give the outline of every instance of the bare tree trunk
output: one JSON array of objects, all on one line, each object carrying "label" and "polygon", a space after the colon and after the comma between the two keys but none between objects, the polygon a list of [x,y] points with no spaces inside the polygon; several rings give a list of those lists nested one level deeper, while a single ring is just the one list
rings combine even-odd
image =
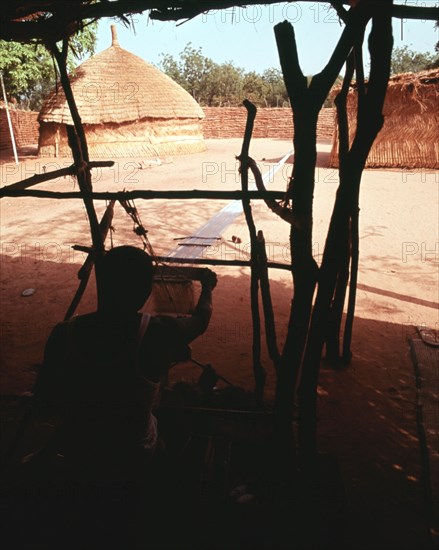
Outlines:
[{"label": "bare tree trunk", "polygon": [[[340,358],[340,335],[343,311],[346,295],[349,276],[349,265],[351,253],[350,248],[350,227],[348,224],[346,236],[345,234],[340,243],[340,247],[343,247],[340,271],[337,278],[337,286],[333,302],[331,306],[328,322],[328,328],[326,338],[326,358],[329,363],[334,366],[339,364]],[[349,126],[347,110],[347,99],[355,68],[355,54],[353,50],[348,58],[346,66],[346,71],[341,90],[335,100],[337,115],[339,143],[339,148],[338,153],[340,166],[344,162],[350,148],[349,137]]]},{"label": "bare tree trunk", "polygon": [[[353,200],[351,216],[351,266],[349,296],[343,342],[343,346],[342,359],[345,364],[350,364],[352,357],[351,344],[355,312],[357,288],[359,263],[359,216],[360,212],[359,205],[359,194]],[[355,49],[355,58],[358,96],[357,119],[361,118],[365,105],[366,95],[364,71],[362,48],[362,44],[364,37],[361,37],[361,43],[358,42]]]},{"label": "bare tree trunk", "polygon": [[380,4],[370,3],[372,18],[372,29],[369,41],[369,47],[371,55],[371,69],[367,93],[359,116],[356,135],[351,148],[340,170],[340,183],[328,234],[320,272],[318,291],[305,352],[299,392],[300,419],[299,424],[299,446],[303,464],[309,464],[316,453],[317,401],[317,385],[322,351],[329,314],[329,309],[333,296],[341,259],[339,245],[340,237],[347,233],[350,216],[358,201],[362,173],[371,147],[383,124],[384,119],[382,113],[390,71],[390,61],[393,42],[391,19],[392,0],[383,0]]},{"label": "bare tree trunk", "polygon": [[370,17],[367,10],[360,4],[352,13],[330,60],[324,69],[309,82],[300,68],[294,30],[287,21],[275,26],[275,31],[281,65],[293,112],[295,157],[293,171],[286,197],[287,201],[292,201],[293,222],[291,226],[290,237],[294,290],[287,336],[282,354],[276,390],[276,407],[278,422],[286,429],[290,429],[293,410],[294,390],[299,376],[308,333],[313,298],[318,276],[318,267],[312,255],[312,236],[313,222],[312,215],[315,171],[317,155],[316,145],[318,115],[355,42],[357,34],[365,27]]}]

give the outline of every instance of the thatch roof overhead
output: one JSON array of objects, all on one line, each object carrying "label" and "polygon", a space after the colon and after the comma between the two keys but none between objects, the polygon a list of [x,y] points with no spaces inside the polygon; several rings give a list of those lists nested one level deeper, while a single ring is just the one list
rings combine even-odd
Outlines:
[{"label": "thatch roof overhead", "polygon": [[[71,78],[72,88],[83,124],[123,123],[147,118],[158,119],[172,119],[181,118],[200,119],[204,117],[202,109],[188,92],[157,68],[142,59],[120,47],[113,28],[113,42],[111,47],[87,60],[77,68]],[[60,87],[45,101],[39,116],[40,121],[64,124],[73,124],[64,93]]]},{"label": "thatch roof overhead", "polygon": [[[132,14],[149,11],[151,19],[168,20],[190,19],[207,11],[252,5],[278,3],[279,0],[203,0],[114,0],[110,1],[106,0],[11,0],[2,3],[2,9],[0,13],[0,38],[6,40],[13,40],[27,42],[35,40],[45,43],[54,43],[73,34],[82,28],[84,21],[95,20],[105,17],[119,17],[123,18]],[[410,6],[402,2],[393,6],[392,11],[394,17],[405,19],[437,20],[439,16],[439,10],[436,6],[428,7],[422,3],[418,6]],[[337,2],[338,7],[352,4],[352,0],[342,0]],[[318,3],[329,4],[329,0],[317,0]],[[304,0],[315,4],[316,0]]]}]

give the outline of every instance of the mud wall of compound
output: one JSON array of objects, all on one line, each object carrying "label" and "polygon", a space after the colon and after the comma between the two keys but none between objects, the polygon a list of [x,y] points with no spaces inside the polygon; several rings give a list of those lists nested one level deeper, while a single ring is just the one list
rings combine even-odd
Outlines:
[{"label": "mud wall of compound", "polygon": [[[243,138],[246,121],[246,110],[241,107],[204,107],[203,110],[206,116],[203,122],[203,130],[205,138]],[[292,113],[290,108],[260,108],[258,110],[253,133],[253,138],[266,138],[293,139],[293,134]],[[325,108],[320,112],[318,123],[318,140],[332,141],[334,126],[334,121],[335,113],[333,108]]]},{"label": "mud wall of compound", "polygon": [[[37,112],[18,110],[19,109],[10,109],[9,111],[14,133],[15,141],[18,149],[26,146],[33,145],[38,143],[39,125],[37,118],[38,114]],[[7,117],[6,107],[0,106],[0,150],[5,151],[12,151],[12,144]]]}]

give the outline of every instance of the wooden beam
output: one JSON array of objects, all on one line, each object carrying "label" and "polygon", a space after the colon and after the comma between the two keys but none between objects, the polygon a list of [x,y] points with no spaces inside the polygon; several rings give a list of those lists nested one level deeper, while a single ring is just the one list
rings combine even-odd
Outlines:
[{"label": "wooden beam", "polygon": [[[159,256],[155,258],[160,262],[180,264],[206,265],[224,267],[250,267],[251,265],[250,260],[223,260],[206,258],[188,259],[178,258],[174,257],[170,258],[165,256]],[[292,268],[291,264],[285,264],[277,262],[267,262],[266,266],[271,269],[277,269],[291,272]]]},{"label": "wooden beam", "polygon": [[16,189],[0,188],[0,198],[7,197],[23,197],[42,198],[59,200],[60,199],[74,199],[115,200],[127,200],[140,199],[144,200],[165,199],[198,200],[202,199],[211,200],[240,200],[244,197],[251,199],[263,199],[267,198],[276,199],[284,199],[285,192],[278,191],[266,191],[264,194],[259,191],[250,191],[244,192],[240,190],[232,191],[187,190],[183,191],[138,190],[132,191],[110,192],[82,192],[78,191],[66,192],[58,192],[43,190],[36,190]]},{"label": "wooden beam", "polygon": [[[216,0],[209,0],[198,3],[192,1],[187,3],[181,2],[167,2],[165,7],[161,9],[156,6],[151,10],[150,18],[163,21],[174,21],[184,19],[191,19],[202,13],[214,10],[236,8],[244,8],[250,5],[267,5],[279,3],[278,0],[271,0],[263,2],[255,0],[234,1]],[[405,19],[438,20],[439,16],[437,7],[413,6],[401,4],[393,6],[392,16],[396,18]],[[326,4],[331,4],[331,0],[300,0],[304,2]],[[350,5],[350,1],[344,0],[338,4]],[[383,0],[375,0],[378,4]]]},{"label": "wooden beam", "polygon": [[[223,260],[212,258],[183,258],[163,256],[155,256],[154,259],[161,264],[194,265],[206,265],[224,267],[250,267],[250,260]],[[277,269],[291,272],[292,268],[291,264],[287,264],[276,262],[267,262],[266,266],[271,269]],[[79,245],[74,245],[71,249],[87,253],[93,253],[93,248]]]}]

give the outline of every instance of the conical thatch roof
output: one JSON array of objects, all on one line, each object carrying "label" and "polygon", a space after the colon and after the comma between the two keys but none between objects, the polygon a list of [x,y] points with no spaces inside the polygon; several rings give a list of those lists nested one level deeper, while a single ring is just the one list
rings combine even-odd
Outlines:
[{"label": "conical thatch roof", "polygon": [[[203,111],[188,92],[157,68],[119,46],[115,32],[113,27],[113,42],[111,47],[87,60],[77,68],[71,78],[72,88],[83,124],[94,124],[121,123],[145,119],[179,119],[183,118],[198,119],[204,118]],[[64,93],[60,87],[45,101],[39,116],[39,122],[53,122],[61,124],[73,124]]]},{"label": "conical thatch roof", "polygon": [[[439,168],[439,111],[437,107],[439,98],[439,68],[417,73],[406,73],[393,76],[389,82],[383,112],[385,119],[383,127],[376,139],[369,155],[366,166],[371,167],[430,168],[435,169]],[[348,96],[348,113],[350,128],[350,141],[352,142],[356,127],[357,89],[354,84]],[[336,125],[330,163],[332,167],[338,167],[338,133]]]}]

